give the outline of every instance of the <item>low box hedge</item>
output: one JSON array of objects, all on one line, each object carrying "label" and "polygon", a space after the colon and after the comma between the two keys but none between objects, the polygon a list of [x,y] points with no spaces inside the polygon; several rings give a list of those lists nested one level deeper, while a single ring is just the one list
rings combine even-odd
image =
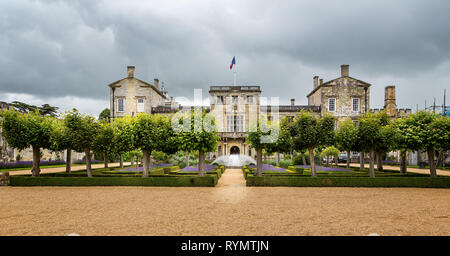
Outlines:
[{"label": "low box hedge", "polygon": [[93,178],[85,177],[41,177],[19,176],[11,176],[10,181],[10,186],[157,186],[180,187],[214,187],[217,183],[218,180],[216,176],[208,175],[203,177],[195,176],[155,176],[146,178],[138,177],[91,177]]},{"label": "low box hedge", "polygon": [[374,178],[366,177],[312,177],[290,176],[275,176],[271,175],[269,176],[257,177],[249,174],[246,179],[247,186],[276,186],[299,187],[407,187],[430,188],[450,188],[450,177],[438,177],[434,178],[428,177],[410,177],[406,176],[402,177],[378,177]]}]

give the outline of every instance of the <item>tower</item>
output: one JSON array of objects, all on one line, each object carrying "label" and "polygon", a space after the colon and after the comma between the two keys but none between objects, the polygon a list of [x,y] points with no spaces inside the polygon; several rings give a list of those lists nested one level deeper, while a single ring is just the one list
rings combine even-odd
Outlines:
[{"label": "tower", "polygon": [[395,91],[395,86],[391,85],[393,86],[386,86],[385,89],[385,97],[384,110],[386,111],[387,115],[391,117],[395,117],[397,114],[397,109]]}]

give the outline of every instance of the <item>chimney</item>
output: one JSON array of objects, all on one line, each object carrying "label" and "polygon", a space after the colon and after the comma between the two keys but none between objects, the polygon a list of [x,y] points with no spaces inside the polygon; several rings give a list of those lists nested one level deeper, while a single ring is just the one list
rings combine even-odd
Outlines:
[{"label": "chimney", "polygon": [[385,89],[385,100],[384,109],[388,115],[392,117],[396,116],[397,112],[396,98],[395,91],[395,86],[391,85],[392,86],[386,86]]},{"label": "chimney", "polygon": [[295,106],[295,98],[292,98],[291,101],[291,106]]},{"label": "chimney", "polygon": [[314,78],[314,89],[318,87],[319,85],[318,86],[318,81],[319,77],[318,76],[314,76],[313,80]]},{"label": "chimney", "polygon": [[135,67],[133,66],[127,66],[128,79],[129,78],[133,78],[134,76]]},{"label": "chimney", "polygon": [[156,77],[154,80],[154,85],[159,91],[159,81]]},{"label": "chimney", "polygon": [[319,85],[322,85],[323,83],[323,79],[320,79],[319,81]]},{"label": "chimney", "polygon": [[341,66],[341,77],[348,77],[349,75],[349,65],[344,64],[342,65]]}]

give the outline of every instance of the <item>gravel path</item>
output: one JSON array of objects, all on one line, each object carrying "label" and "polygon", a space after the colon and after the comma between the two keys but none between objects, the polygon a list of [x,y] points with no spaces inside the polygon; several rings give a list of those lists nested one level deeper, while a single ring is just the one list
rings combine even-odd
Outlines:
[{"label": "gravel path", "polygon": [[450,235],[450,189],[383,188],[282,188],[246,187],[241,170],[227,169],[216,188],[127,187],[0,187],[0,235],[66,235],[73,233],[84,235],[275,235],[366,235],[373,233],[384,235]]}]

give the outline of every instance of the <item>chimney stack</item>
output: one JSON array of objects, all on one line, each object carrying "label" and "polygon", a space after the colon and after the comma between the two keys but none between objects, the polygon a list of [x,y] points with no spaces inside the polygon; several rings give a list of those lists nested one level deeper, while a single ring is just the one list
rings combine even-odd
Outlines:
[{"label": "chimney stack", "polygon": [[314,78],[314,89],[318,87],[319,86],[318,82],[319,78],[318,76],[314,76],[313,80]]},{"label": "chimney stack", "polygon": [[292,98],[291,101],[291,106],[295,106],[295,98]]},{"label": "chimney stack", "polygon": [[344,77],[348,77],[349,75],[349,65],[345,64],[341,65],[341,76]]},{"label": "chimney stack", "polygon": [[127,66],[128,79],[129,78],[133,78],[134,76],[135,67],[133,66]]},{"label": "chimney stack", "polygon": [[391,85],[392,86],[386,86],[385,89],[385,100],[384,109],[388,115],[392,117],[396,116],[397,112],[396,98],[395,91],[395,86]]},{"label": "chimney stack", "polygon": [[154,81],[154,85],[159,91],[159,79],[155,78]]},{"label": "chimney stack", "polygon": [[322,85],[323,83],[323,79],[320,79],[319,81],[319,85]]}]

